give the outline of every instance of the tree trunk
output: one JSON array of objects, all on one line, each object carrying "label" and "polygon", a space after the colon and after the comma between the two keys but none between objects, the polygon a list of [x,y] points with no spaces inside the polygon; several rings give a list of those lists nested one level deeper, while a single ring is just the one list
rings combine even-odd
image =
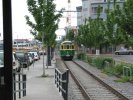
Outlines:
[{"label": "tree trunk", "polygon": [[54,53],[54,48],[51,47],[51,61],[53,59]]},{"label": "tree trunk", "polygon": [[51,66],[51,53],[50,46],[47,46],[47,54],[48,52],[47,57],[47,66]]}]

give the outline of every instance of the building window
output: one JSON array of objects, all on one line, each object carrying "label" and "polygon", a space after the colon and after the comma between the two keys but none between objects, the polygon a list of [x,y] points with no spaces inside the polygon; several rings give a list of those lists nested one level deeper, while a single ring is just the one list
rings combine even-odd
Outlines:
[{"label": "building window", "polygon": [[83,11],[88,11],[88,9],[87,8],[83,8]]},{"label": "building window", "polygon": [[92,13],[97,13],[97,7],[92,7]]},{"label": "building window", "polygon": [[109,11],[106,7],[104,10],[104,14],[105,13],[113,11],[113,9],[109,9]]},{"label": "building window", "polygon": [[[98,7],[92,7],[92,13],[97,13]],[[100,13],[104,12],[103,11],[103,7],[100,7]]]}]

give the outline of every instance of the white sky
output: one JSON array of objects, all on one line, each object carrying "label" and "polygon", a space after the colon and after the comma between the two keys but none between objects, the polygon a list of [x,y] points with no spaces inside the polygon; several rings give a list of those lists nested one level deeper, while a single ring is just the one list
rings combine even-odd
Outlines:
[{"label": "white sky", "polygon": [[[25,38],[29,39],[34,37],[30,34],[29,30],[31,29],[27,24],[26,26],[26,21],[24,17],[26,15],[30,15],[27,9],[27,5],[26,2],[28,0],[12,0],[12,26],[13,39],[20,38],[20,39]],[[67,1],[69,0],[55,0],[55,2],[57,6],[57,10],[62,9],[60,8],[65,8],[66,10],[68,9],[68,5]],[[71,0],[71,10],[76,10],[76,8],[77,6],[81,6],[81,0]],[[3,21],[2,16],[2,0],[0,0],[0,33],[3,33],[3,27],[2,29],[3,24],[2,19]],[[76,26],[77,24],[76,17],[76,13],[71,13],[71,16],[75,18],[71,18],[71,26]],[[64,28],[67,24],[66,23],[66,18],[61,18],[61,20],[59,26],[60,28]],[[64,35],[65,33],[66,32],[62,29],[59,30],[55,33],[58,35]],[[67,13],[64,13],[64,15],[65,17]],[[4,37],[0,37],[1,40]]]}]

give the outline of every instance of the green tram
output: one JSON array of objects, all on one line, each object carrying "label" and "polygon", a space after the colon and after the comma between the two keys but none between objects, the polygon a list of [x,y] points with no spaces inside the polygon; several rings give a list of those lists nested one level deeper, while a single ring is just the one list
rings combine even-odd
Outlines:
[{"label": "green tram", "polygon": [[60,55],[63,60],[72,60],[74,56],[75,52],[75,47],[73,42],[71,41],[63,41],[60,46]]}]

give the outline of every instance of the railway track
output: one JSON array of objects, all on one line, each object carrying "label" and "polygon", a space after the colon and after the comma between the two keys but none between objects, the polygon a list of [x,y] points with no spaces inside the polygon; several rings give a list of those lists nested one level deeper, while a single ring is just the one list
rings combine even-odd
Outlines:
[{"label": "railway track", "polygon": [[86,70],[87,69],[82,68],[82,66],[80,66],[77,64],[71,61],[66,61],[64,62],[66,66],[70,71],[70,73],[75,82],[78,86],[80,90],[81,91],[83,96],[84,96],[85,100],[129,100],[129,99],[121,94],[117,91],[107,84],[105,83],[94,75]]},{"label": "railway track", "polygon": [[[85,98],[82,94],[81,89],[77,86],[75,81],[73,79],[71,75],[72,74],[69,74],[69,78],[68,91],[68,100],[85,100]],[[60,69],[58,70],[62,70],[66,69],[66,66],[63,61],[59,58],[57,59],[56,60],[56,68]]]}]

